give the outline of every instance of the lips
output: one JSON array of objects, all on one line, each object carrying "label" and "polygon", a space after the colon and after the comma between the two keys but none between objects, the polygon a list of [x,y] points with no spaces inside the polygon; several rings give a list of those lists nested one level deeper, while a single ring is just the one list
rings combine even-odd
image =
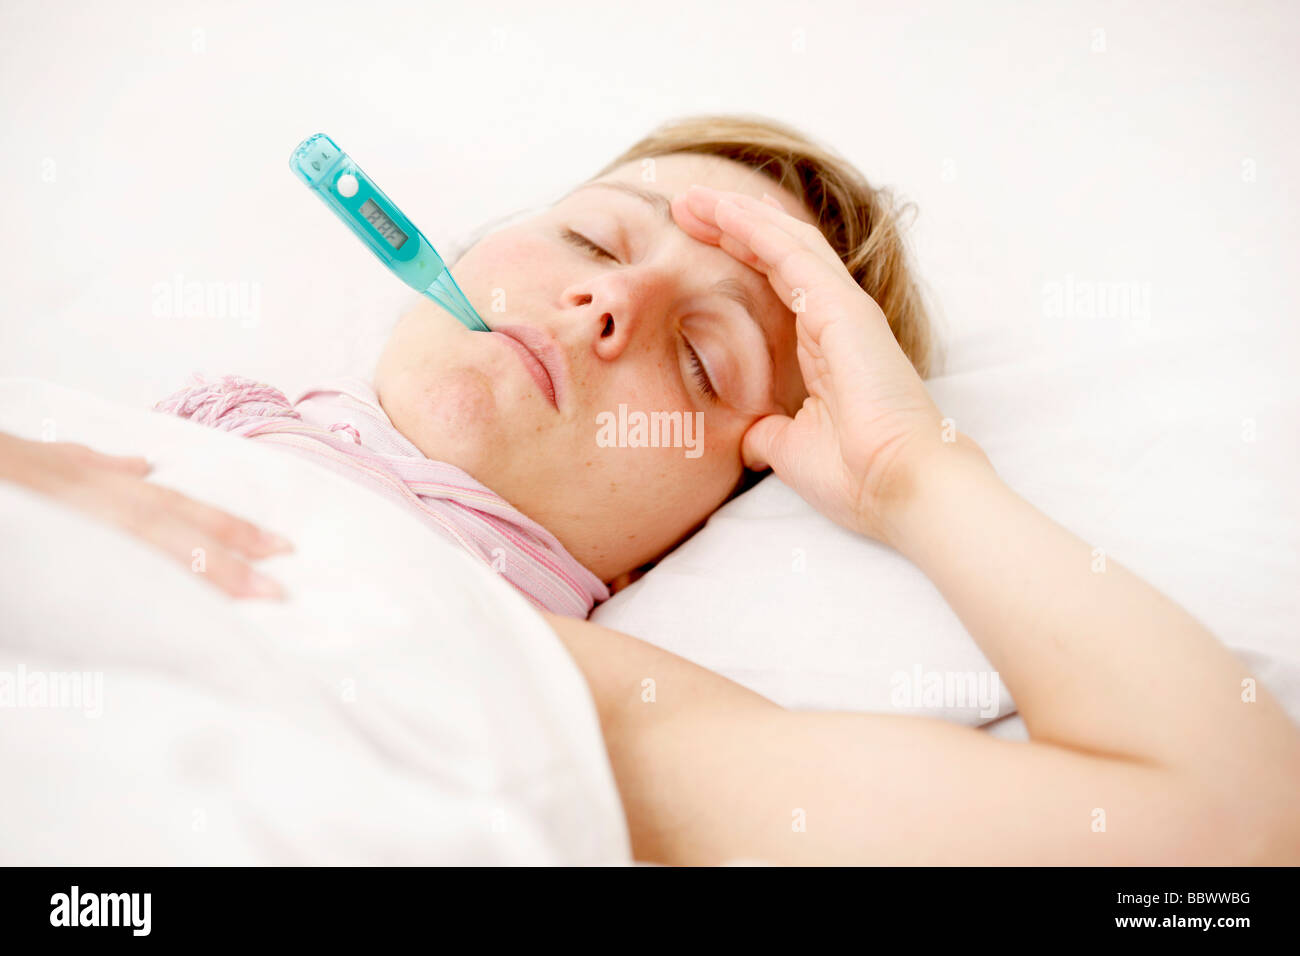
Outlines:
[{"label": "lips", "polygon": [[500,336],[519,356],[525,367],[542,392],[558,411],[560,406],[559,400],[563,392],[565,378],[562,355],[554,341],[546,332],[527,326],[498,326],[489,334]]}]

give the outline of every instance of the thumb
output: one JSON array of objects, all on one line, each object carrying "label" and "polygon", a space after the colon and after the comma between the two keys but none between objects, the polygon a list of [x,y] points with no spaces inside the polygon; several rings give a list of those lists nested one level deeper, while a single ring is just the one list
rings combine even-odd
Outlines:
[{"label": "thumb", "polygon": [[782,447],[787,429],[793,425],[794,419],[786,415],[774,414],[759,419],[750,426],[742,438],[742,458],[746,467],[756,471],[784,464],[784,457]]}]

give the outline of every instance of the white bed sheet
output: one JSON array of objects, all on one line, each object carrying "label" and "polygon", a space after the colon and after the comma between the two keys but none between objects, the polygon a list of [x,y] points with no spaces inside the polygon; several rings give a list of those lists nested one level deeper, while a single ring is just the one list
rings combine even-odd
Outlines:
[{"label": "white bed sheet", "polygon": [[[494,573],[373,492],[290,454],[163,415],[134,410],[43,383],[0,380],[0,429],[33,438],[51,434],[113,452],[147,454],[155,463],[154,480],[272,528],[295,542],[297,552],[263,562],[291,594],[286,602],[234,602],[145,544],[15,486],[0,484],[0,525],[6,529],[0,560],[0,678],[14,693],[0,710],[0,864],[487,864],[626,863],[630,858],[625,824],[590,693],[570,656],[529,604]],[[47,675],[97,674],[103,691],[66,698],[67,707],[36,706]]]}]

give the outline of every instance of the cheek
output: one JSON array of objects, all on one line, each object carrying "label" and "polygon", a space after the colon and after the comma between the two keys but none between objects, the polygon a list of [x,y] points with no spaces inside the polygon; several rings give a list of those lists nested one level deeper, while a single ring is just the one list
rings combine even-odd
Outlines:
[{"label": "cheek", "polygon": [[453,435],[460,434],[466,429],[470,435],[490,434],[490,428],[495,422],[498,412],[492,379],[476,368],[460,366],[442,370],[434,377],[421,377],[412,381],[411,393],[408,398],[412,405],[412,413],[418,416],[424,428]]},{"label": "cheek", "polygon": [[[592,381],[588,383],[587,394],[602,410],[617,411],[618,404],[626,404],[629,412],[693,414],[697,409],[683,380],[683,374],[678,358],[651,329],[643,329],[617,362],[596,366]],[[599,336],[593,328],[591,337],[594,342]]]},{"label": "cheek", "polygon": [[593,454],[584,455],[586,471],[605,485],[605,490],[632,494],[640,506],[662,511],[663,504],[713,506],[729,492],[741,475],[739,437],[733,425],[712,422],[707,414],[684,412],[679,427],[662,425],[656,428],[653,419],[630,406],[597,414]]},{"label": "cheek", "polygon": [[509,310],[511,297],[520,295],[553,273],[556,265],[553,252],[540,238],[508,230],[482,240],[463,255],[452,269],[458,283],[477,304],[481,301],[485,306],[485,313]]},{"label": "cheek", "polygon": [[489,449],[498,430],[499,412],[492,378],[461,353],[465,340],[462,334],[441,335],[437,316],[421,318],[417,315],[404,318],[391,336],[375,373],[374,384],[382,406],[397,429],[428,457],[460,464]]},{"label": "cheek", "polygon": [[468,470],[478,466],[496,451],[499,414],[491,380],[473,368],[460,367],[444,370],[432,376],[419,369],[408,369],[386,377],[380,384],[379,392],[381,404],[397,429],[428,457],[453,463]]}]

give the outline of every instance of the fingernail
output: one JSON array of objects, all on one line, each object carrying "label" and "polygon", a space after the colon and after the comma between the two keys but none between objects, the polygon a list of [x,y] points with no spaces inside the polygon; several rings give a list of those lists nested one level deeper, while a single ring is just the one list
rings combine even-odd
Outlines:
[{"label": "fingernail", "polygon": [[274,533],[263,531],[261,537],[264,544],[268,549],[276,551],[293,551],[293,545],[290,541]]},{"label": "fingernail", "polygon": [[259,598],[281,598],[285,596],[283,590],[277,582],[256,572],[250,572],[249,580],[248,596]]}]

